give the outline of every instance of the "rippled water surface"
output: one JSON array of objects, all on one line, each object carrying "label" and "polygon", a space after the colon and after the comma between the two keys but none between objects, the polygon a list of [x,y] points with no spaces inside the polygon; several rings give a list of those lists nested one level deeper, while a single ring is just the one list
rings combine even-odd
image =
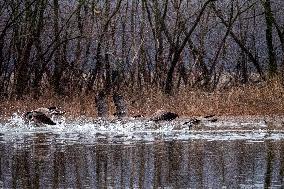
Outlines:
[{"label": "rippled water surface", "polygon": [[79,120],[70,122],[64,121],[56,126],[36,127],[30,124],[25,124],[19,116],[15,115],[11,120],[0,123],[0,188],[217,188],[284,188],[284,131],[280,129],[270,130],[265,122],[261,121],[240,122],[236,121],[219,121],[215,123],[204,122],[201,126],[190,126],[183,119],[175,122],[155,123],[143,120],[111,121],[98,120],[94,121]]}]

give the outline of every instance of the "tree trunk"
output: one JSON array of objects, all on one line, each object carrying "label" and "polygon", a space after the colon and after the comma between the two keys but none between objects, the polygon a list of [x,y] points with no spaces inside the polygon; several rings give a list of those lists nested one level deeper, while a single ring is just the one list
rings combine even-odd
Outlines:
[{"label": "tree trunk", "polygon": [[15,79],[15,92],[17,99],[18,99],[22,98],[29,88],[28,83],[30,79],[29,68],[29,64],[32,47],[34,43],[36,31],[36,29],[34,29],[34,26],[37,22],[37,14],[39,9],[37,4],[36,3],[34,11],[30,6],[30,2],[26,0],[25,5],[26,9],[25,10],[25,24],[21,25],[21,26],[24,31],[21,31],[29,34],[25,39],[25,36],[22,37],[23,33],[18,33],[19,35],[18,42],[23,45],[22,46],[18,48],[18,62],[16,66]]},{"label": "tree trunk", "polygon": [[46,6],[47,3],[46,0],[41,0],[40,8],[38,17],[37,26],[35,34],[35,42],[34,42],[36,50],[37,50],[37,54],[36,56],[38,61],[35,62],[33,66],[34,67],[33,71],[35,76],[34,77],[32,86],[33,90],[33,98],[38,99],[41,94],[40,85],[44,71],[45,64],[44,62],[44,58],[42,55],[42,46],[40,37],[42,33],[44,20],[44,13]]},{"label": "tree trunk", "polygon": [[54,34],[55,46],[57,46],[58,47],[55,52],[54,63],[54,71],[52,77],[52,83],[54,91],[56,94],[60,95],[62,91],[61,92],[60,86],[60,82],[62,74],[62,61],[63,61],[61,57],[61,50],[59,25],[59,5],[58,0],[53,0],[53,9],[54,13],[53,22],[54,22],[53,29]]},{"label": "tree trunk", "polygon": [[272,34],[273,26],[273,16],[271,8],[270,0],[265,0],[261,2],[263,3],[264,10],[266,22],[266,40],[269,59],[268,67],[269,71],[269,76],[271,77],[275,75],[276,75],[277,71],[276,55],[275,54],[273,44],[273,38]]}]

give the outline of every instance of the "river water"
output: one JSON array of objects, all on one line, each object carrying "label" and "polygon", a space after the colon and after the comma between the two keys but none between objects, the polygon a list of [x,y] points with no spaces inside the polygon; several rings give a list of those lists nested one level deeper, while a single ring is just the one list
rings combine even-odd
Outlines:
[{"label": "river water", "polygon": [[225,188],[284,188],[284,130],[269,130],[264,121],[252,122],[225,121],[213,123],[206,122],[201,126],[189,126],[182,121],[155,124],[157,123],[138,120],[117,121],[113,122],[105,121],[87,121],[83,118],[77,121],[69,122],[63,122],[55,126],[37,127],[25,123],[16,115],[8,121],[0,125],[0,188],[148,188],[214,188],[218,189]]}]

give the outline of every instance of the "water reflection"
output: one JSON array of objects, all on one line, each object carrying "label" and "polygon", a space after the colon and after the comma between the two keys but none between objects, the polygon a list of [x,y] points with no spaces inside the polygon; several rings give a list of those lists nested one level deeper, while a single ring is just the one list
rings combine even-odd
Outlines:
[{"label": "water reflection", "polygon": [[238,188],[283,188],[284,160],[284,140],[268,140],[257,142],[249,142],[245,140],[221,141],[194,140],[182,141],[177,140],[169,141],[157,140],[152,143],[137,142],[130,145],[110,143],[106,140],[95,144],[83,144],[77,143],[65,145],[57,141],[56,136],[49,134],[37,134],[18,142],[0,142],[0,188],[118,188]]}]

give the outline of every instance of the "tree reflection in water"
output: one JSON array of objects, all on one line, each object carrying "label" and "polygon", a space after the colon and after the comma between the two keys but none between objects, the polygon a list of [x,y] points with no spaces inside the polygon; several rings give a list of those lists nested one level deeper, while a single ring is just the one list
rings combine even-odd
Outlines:
[{"label": "tree reflection in water", "polygon": [[96,144],[85,144],[79,143],[69,144],[59,143],[53,135],[38,134],[20,143],[12,142],[0,143],[0,184],[1,188],[105,188],[109,187],[120,188],[220,188],[279,188],[283,187],[284,159],[284,144],[282,140],[275,141],[269,140],[262,142],[252,142],[240,140],[230,141],[211,141],[201,140],[179,141],[168,141],[158,140],[152,143],[147,143],[137,142],[130,145],[109,143],[106,140]]}]

